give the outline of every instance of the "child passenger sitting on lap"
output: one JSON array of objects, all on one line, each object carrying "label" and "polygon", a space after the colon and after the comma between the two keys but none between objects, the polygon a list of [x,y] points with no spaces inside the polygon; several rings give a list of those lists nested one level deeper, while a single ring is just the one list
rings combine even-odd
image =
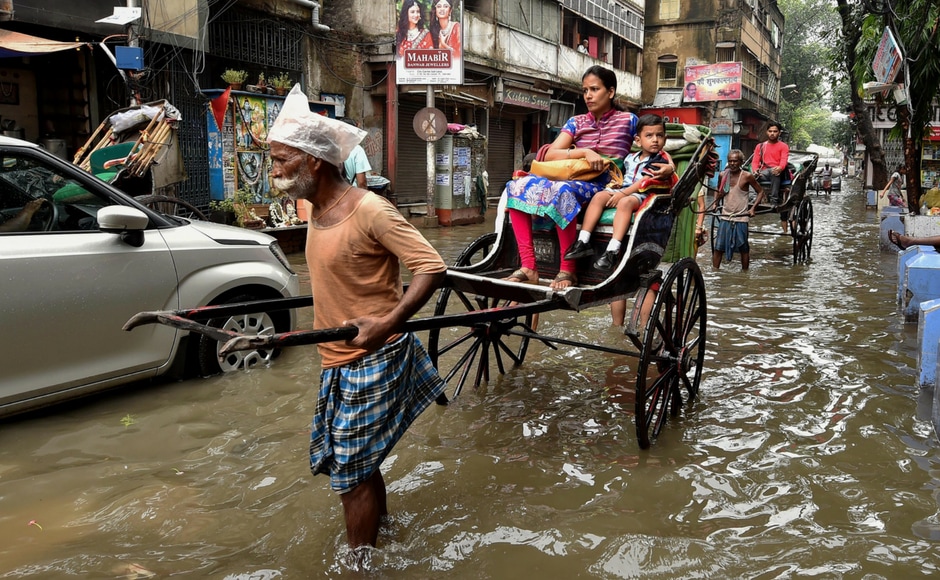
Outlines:
[{"label": "child passenger sitting on lap", "polygon": [[614,190],[606,189],[598,192],[593,196],[587,209],[577,241],[573,243],[564,256],[564,260],[573,260],[593,255],[593,251],[589,243],[593,231],[606,208],[616,207],[614,220],[612,237],[604,254],[594,262],[594,268],[601,270],[610,270],[616,262],[624,238],[629,228],[633,214],[649,194],[639,191],[645,178],[657,176],[669,175],[674,176],[675,166],[670,156],[663,149],[666,142],[665,123],[660,115],[649,114],[639,117],[636,130],[635,142],[641,150],[627,155],[624,160],[624,189]]}]

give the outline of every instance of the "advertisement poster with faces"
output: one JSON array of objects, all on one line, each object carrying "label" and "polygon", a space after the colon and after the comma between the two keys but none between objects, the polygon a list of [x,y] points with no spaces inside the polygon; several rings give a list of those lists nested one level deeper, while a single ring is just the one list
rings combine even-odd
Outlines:
[{"label": "advertisement poster with faces", "polygon": [[458,85],[463,83],[462,22],[463,0],[403,0],[395,3],[398,16],[395,38],[395,49],[397,84],[435,84]]},{"label": "advertisement poster with faces", "polygon": [[685,68],[685,81],[682,100],[684,104],[713,101],[730,100],[737,100],[741,98],[742,62],[724,62],[710,65],[689,66]]}]

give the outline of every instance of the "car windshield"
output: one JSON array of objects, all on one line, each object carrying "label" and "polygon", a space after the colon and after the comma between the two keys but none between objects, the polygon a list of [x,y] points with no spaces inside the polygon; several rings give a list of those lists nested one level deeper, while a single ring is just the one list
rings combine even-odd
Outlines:
[{"label": "car windshield", "polygon": [[25,152],[4,152],[0,158],[0,233],[30,231],[86,230],[95,228],[97,209],[112,204],[109,200],[88,189],[79,181],[71,177],[59,168]]}]

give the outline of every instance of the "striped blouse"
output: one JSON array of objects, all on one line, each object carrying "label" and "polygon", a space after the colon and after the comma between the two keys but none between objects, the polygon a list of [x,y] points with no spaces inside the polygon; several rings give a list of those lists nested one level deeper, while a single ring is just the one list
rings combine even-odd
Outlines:
[{"label": "striped blouse", "polygon": [[571,117],[561,130],[572,136],[575,147],[591,149],[597,153],[611,157],[622,158],[628,154],[633,143],[637,121],[637,117],[634,113],[610,109],[597,121],[592,113],[588,113]]}]

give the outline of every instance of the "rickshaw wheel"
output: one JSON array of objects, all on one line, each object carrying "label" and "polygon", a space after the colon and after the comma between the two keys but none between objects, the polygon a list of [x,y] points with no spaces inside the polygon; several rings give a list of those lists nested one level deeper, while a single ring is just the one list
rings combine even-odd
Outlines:
[{"label": "rickshaw wheel", "polygon": [[[446,404],[447,399],[458,396],[469,380],[474,388],[489,380],[492,365],[501,374],[522,364],[528,348],[529,338],[511,333],[518,330],[531,332],[533,328],[533,315],[527,315],[498,320],[493,322],[478,323],[468,328],[443,328],[430,330],[428,338],[428,352],[434,365],[447,385],[444,395],[438,399],[438,404]],[[452,288],[443,288],[439,296],[434,311],[434,316],[506,307],[509,301],[466,293]],[[489,233],[477,239],[468,246],[455,261],[455,266],[461,267],[470,265],[486,256],[496,241],[496,233]]]},{"label": "rickshaw wheel", "polygon": [[461,267],[468,266],[480,261],[488,255],[497,241],[497,233],[491,232],[483,235],[477,238],[468,245],[455,260],[454,266]]},{"label": "rickshaw wheel", "polygon": [[667,411],[676,416],[681,405],[690,403],[697,397],[705,353],[707,308],[704,282],[700,269],[692,258],[683,258],[669,269],[662,283],[646,327],[637,373],[635,412],[636,430],[640,447],[646,449],[662,430],[667,418]]},{"label": "rickshaw wheel", "polygon": [[811,255],[813,232],[813,212],[812,203],[808,197],[802,200],[795,210],[792,222],[793,226],[791,230],[793,242],[793,256],[794,264],[804,264],[808,262]]}]

